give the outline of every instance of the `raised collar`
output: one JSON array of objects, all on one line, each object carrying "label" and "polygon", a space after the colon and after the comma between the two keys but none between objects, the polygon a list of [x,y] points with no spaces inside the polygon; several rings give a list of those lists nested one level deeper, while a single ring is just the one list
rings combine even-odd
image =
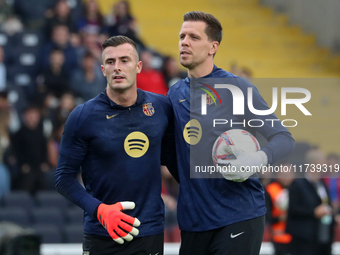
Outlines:
[{"label": "raised collar", "polygon": [[[212,72],[202,77],[197,77],[200,78],[208,78],[213,76],[215,71],[218,69],[216,65],[214,65],[213,68]],[[184,80],[189,86],[190,84],[191,79],[195,79],[197,78],[192,78],[186,77]]]},{"label": "raised collar", "polygon": [[144,102],[146,97],[146,93],[142,90],[137,88],[137,99],[135,103],[133,105],[126,107],[117,104],[113,101],[107,96],[106,89],[100,94],[100,95],[104,101],[110,105],[110,106],[114,108],[123,109],[133,107],[139,105],[140,105]]}]

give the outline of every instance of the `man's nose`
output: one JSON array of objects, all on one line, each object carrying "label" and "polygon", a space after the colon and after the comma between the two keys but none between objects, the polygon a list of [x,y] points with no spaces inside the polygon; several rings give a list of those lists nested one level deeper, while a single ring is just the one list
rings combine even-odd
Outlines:
[{"label": "man's nose", "polygon": [[182,39],[181,44],[183,46],[188,46],[189,44],[188,37],[186,36]]},{"label": "man's nose", "polygon": [[114,66],[114,71],[118,72],[122,71],[121,70],[120,66],[119,61],[117,61]]}]

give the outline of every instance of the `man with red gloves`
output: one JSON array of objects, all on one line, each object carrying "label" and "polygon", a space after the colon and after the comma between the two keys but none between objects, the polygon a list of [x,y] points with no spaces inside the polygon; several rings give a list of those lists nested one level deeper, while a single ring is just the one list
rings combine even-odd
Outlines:
[{"label": "man with red gloves", "polygon": [[[164,234],[164,206],[161,196],[161,177],[160,166],[167,163],[172,156],[170,152],[174,141],[170,129],[173,115],[170,103],[166,97],[137,89],[136,82],[136,75],[142,70],[142,63],[138,58],[137,46],[132,40],[124,36],[115,36],[108,39],[102,44],[103,52],[103,60],[102,71],[107,80],[107,89],[94,98],[78,106],[71,112],[64,129],[56,174],[56,187],[59,192],[84,210],[84,241],[83,246],[84,254],[96,255],[117,254],[163,254]],[[77,181],[77,175],[81,170],[84,187]]]},{"label": "man with red gloves", "polygon": [[113,205],[99,204],[97,214],[98,219],[108,232],[115,242],[122,244],[124,243],[124,240],[129,241],[133,239],[133,235],[137,236],[140,231],[132,226],[140,226],[140,221],[136,218],[134,218],[126,214],[121,212],[122,210],[129,209],[135,209],[135,202],[118,202]]}]

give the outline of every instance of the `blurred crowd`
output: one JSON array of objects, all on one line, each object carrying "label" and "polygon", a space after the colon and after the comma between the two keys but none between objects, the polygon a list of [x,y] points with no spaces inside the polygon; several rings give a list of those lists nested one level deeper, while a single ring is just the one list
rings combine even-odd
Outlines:
[{"label": "blurred crowd", "polygon": [[[265,174],[261,180],[265,188],[266,194],[267,213],[266,217],[267,223],[265,239],[273,243],[276,255],[328,255],[332,254],[332,242],[340,240],[340,196],[339,163],[339,155],[332,153],[325,155],[318,146],[313,146],[308,143],[297,143],[295,150],[291,155],[277,164],[286,168],[277,172]],[[298,166],[295,170],[290,166]]]}]

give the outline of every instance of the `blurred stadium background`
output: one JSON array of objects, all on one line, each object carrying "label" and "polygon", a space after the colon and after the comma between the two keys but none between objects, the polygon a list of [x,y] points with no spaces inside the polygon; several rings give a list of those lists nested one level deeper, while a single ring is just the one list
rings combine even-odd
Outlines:
[{"label": "blurred stadium background", "polygon": [[[313,115],[312,119],[305,117],[297,110],[288,110],[290,114],[285,118],[299,120],[299,127],[289,129],[296,141],[309,143],[320,147],[325,154],[332,153],[340,154],[339,135],[336,131],[336,127],[340,126],[340,79],[340,14],[340,1],[330,0],[187,0],[175,0],[171,1],[159,0],[130,0],[132,14],[137,20],[139,35],[145,45],[156,53],[156,60],[162,61],[162,56],[174,56],[178,61],[178,35],[184,12],[199,10],[211,13],[220,20],[224,29],[224,35],[221,45],[215,58],[215,65],[229,71],[236,66],[248,70],[249,77],[258,87],[270,106],[272,101],[271,92],[272,87],[285,87],[289,84],[306,88],[312,93],[312,99],[306,106]],[[56,234],[53,227],[39,225],[40,232],[45,238],[41,247],[41,255],[67,255],[80,254],[81,246],[77,240],[82,230],[79,224],[74,228],[68,229],[68,234],[75,238],[67,241]],[[17,223],[23,226],[29,225],[30,218],[25,221],[27,211],[37,207],[41,209],[31,215],[40,213],[38,218],[42,219],[43,212],[51,215],[51,211],[45,212],[43,198],[36,195],[33,202],[19,202],[24,207],[24,211],[18,209],[19,205],[7,205],[4,197],[0,198],[0,220],[21,217],[21,221]],[[59,205],[54,211],[64,210],[68,214],[55,217],[67,224],[81,219],[78,209],[64,202],[60,201],[53,205]],[[173,243],[167,242],[165,248],[165,254],[177,254],[179,243],[178,231],[174,231]],[[113,5],[119,1],[107,0],[97,0],[101,11],[103,15],[109,15],[112,11]],[[9,83],[15,83],[19,73],[28,70],[8,68],[8,74]],[[269,237],[265,235],[261,254],[272,254],[272,248],[269,242]],[[15,50],[2,39],[6,34],[0,31],[0,45],[4,48],[5,54],[12,55],[7,49]],[[47,2],[43,0],[32,0],[27,7],[27,13],[34,13],[35,4]],[[80,0],[67,0],[71,6],[80,5]],[[339,243],[334,243],[334,254],[340,254]],[[11,5],[24,0],[3,0]],[[340,242],[340,232],[337,228],[336,240]],[[24,31],[35,32],[31,27],[26,29],[24,24]],[[276,113],[280,116],[280,106]],[[42,224],[45,222],[35,222],[35,224]],[[53,206],[47,206],[50,210]],[[47,233],[52,235],[47,237]]]}]

